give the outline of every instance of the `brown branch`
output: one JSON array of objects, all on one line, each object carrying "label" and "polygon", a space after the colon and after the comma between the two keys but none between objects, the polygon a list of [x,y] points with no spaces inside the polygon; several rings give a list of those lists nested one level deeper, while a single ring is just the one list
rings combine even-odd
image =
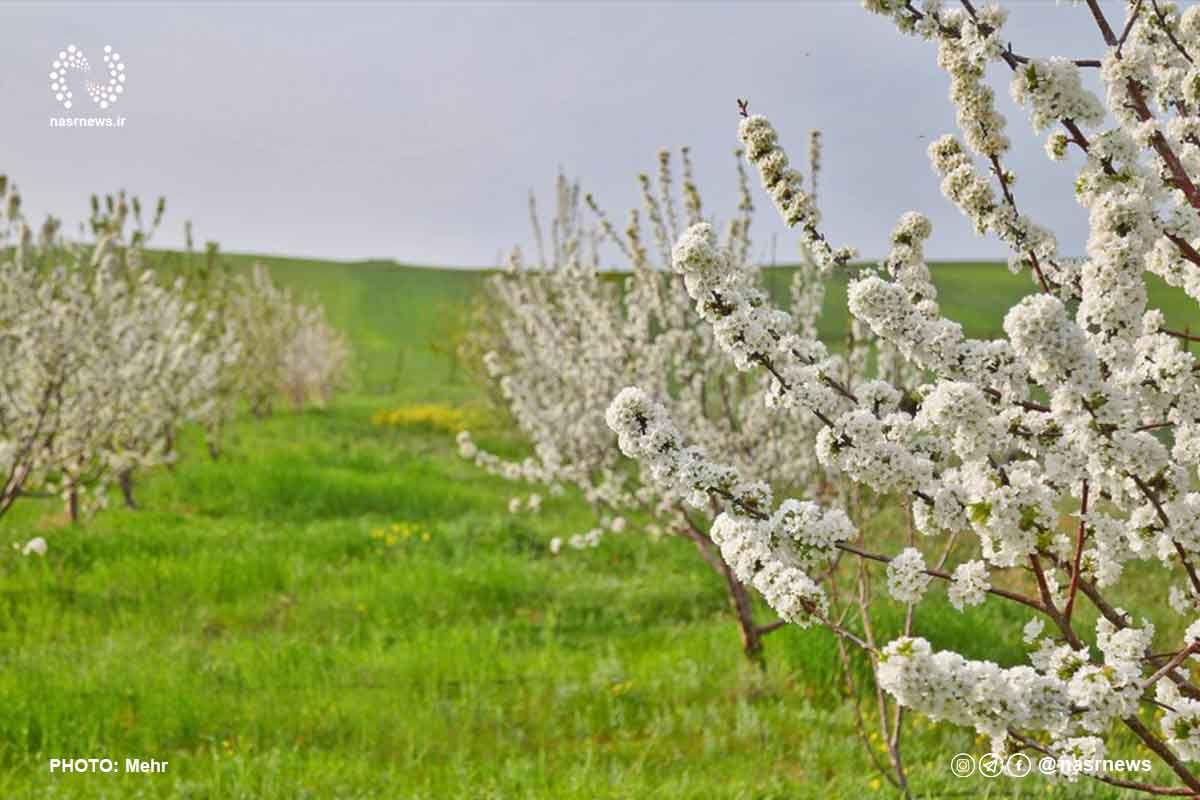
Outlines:
[{"label": "brown branch", "polygon": [[1169,674],[1188,657],[1200,648],[1200,641],[1192,643],[1177,653],[1164,665],[1143,682],[1143,688],[1147,688],[1152,686],[1164,676]]},{"label": "brown branch", "polygon": [[1123,719],[1124,724],[1128,727],[1178,775],[1182,781],[1196,793],[1200,793],[1200,782],[1196,778],[1173,753],[1166,744],[1145,727],[1135,715]]},{"label": "brown branch", "polygon": [[685,513],[680,513],[687,524],[681,528],[684,534],[691,538],[702,555],[709,564],[724,580],[726,587],[726,593],[739,628],[743,651],[747,657],[761,667],[765,667],[760,631],[753,618],[753,605],[747,589],[736,576],[722,557],[712,555],[710,548],[714,546],[710,537]]},{"label": "brown branch", "polygon": [[[1183,192],[1192,207],[1200,210],[1200,192],[1191,179],[1181,161],[1160,131],[1155,131],[1150,140],[1152,146],[1172,174],[1172,186]],[[1126,89],[1133,102],[1133,109],[1141,122],[1146,122],[1154,118],[1150,110],[1140,85],[1131,79],[1126,81]],[[1098,24],[1103,23],[1102,32],[1107,24],[1095,0],[1088,0],[1089,7],[1093,8],[1093,15],[1097,17]],[[1110,27],[1106,36],[1111,35]]]},{"label": "brown branch", "polygon": [[[1078,67],[1085,68],[1100,68],[1102,65],[1102,61],[1098,59],[1072,59],[1071,63]],[[1029,57],[1017,54],[1012,51],[1010,46],[1005,52],[1006,60],[1010,59],[1019,64],[1026,64],[1033,60]]]},{"label": "brown branch", "polygon": [[1046,613],[1053,620],[1068,643],[1075,649],[1080,649],[1084,646],[1069,621],[1055,606],[1042,566],[1037,554],[1030,554],[1029,559],[1036,577],[1038,587]]},{"label": "brown branch", "polygon": [[[1172,150],[1161,133],[1156,132],[1152,138],[1151,143],[1172,174],[1172,185],[1184,192],[1190,204],[1200,210],[1200,192],[1191,180],[1178,157]],[[1119,46],[1129,34],[1142,0],[1138,0],[1137,7],[1132,14],[1119,41],[1095,0],[1088,0],[1088,5],[1108,45]],[[1135,110],[1143,122],[1151,119],[1152,115],[1138,86],[1130,81],[1127,88],[1135,102]],[[1071,140],[1086,153],[1090,150],[1090,142],[1075,122],[1065,118],[1060,121],[1071,135]],[[1183,256],[1194,263],[1200,266],[1200,254],[1185,241],[1169,232],[1164,233],[1175,244]],[[1029,60],[1013,53],[1010,44],[1008,49],[1002,56],[1011,69],[1015,71],[1018,65]],[[1102,165],[1107,175],[1116,175],[1115,171],[1108,160],[1103,160]],[[974,19],[975,11],[970,0],[963,0],[963,6]],[[908,9],[917,20],[924,17],[909,5]],[[1169,36],[1173,36],[1168,25],[1162,25]],[[1093,62],[1087,66],[1100,66],[1100,62]],[[1082,62],[1076,61],[1077,66],[1085,66]],[[1190,62],[1190,57],[1184,52]]]},{"label": "brown branch", "polygon": [[1198,251],[1185,239],[1168,231],[1164,231],[1164,235],[1176,246],[1182,256],[1187,260],[1195,265],[1200,266],[1200,251]]},{"label": "brown branch", "polygon": [[[1006,175],[999,158],[996,154],[991,154],[990,159],[991,167],[1001,188],[1005,201],[1019,218],[1019,212]],[[1044,293],[1051,294],[1051,289],[1042,270],[1035,250],[1029,249],[1025,253]]]},{"label": "brown branch", "polygon": [[1160,328],[1159,332],[1163,333],[1170,336],[1191,342],[1200,342],[1200,336],[1192,335],[1189,333],[1172,330],[1173,329]]},{"label": "brown branch", "polygon": [[700,533],[694,524],[688,519],[688,525],[680,527],[676,529],[692,540],[700,554],[711,568],[720,575],[721,572],[721,560],[717,557],[713,555],[710,549],[711,541],[707,536]]},{"label": "brown branch", "polygon": [[[1139,476],[1131,475],[1129,477],[1133,480],[1147,500],[1152,504],[1165,529],[1170,529],[1170,521],[1157,496]],[[1196,592],[1200,594],[1200,577],[1190,561],[1185,550],[1178,541],[1172,538],[1172,542],[1192,585]]]},{"label": "brown branch", "polygon": [[[61,390],[66,380],[65,373],[48,383],[40,399],[34,429],[22,446],[13,456],[9,473],[0,492],[0,517],[4,514],[22,494],[24,484],[33,468],[34,451],[43,437],[43,427],[46,422],[56,397],[61,401]],[[53,433],[46,437],[46,447],[54,437]]]},{"label": "brown branch", "polygon": [[[1010,42],[1002,56],[1011,66],[1015,63],[1028,63],[1032,58],[1013,53]],[[1076,59],[1072,61],[1076,66],[1098,68],[1102,66],[1102,61],[1095,59]],[[971,17],[978,24],[977,12],[971,0],[960,0],[961,4]],[[913,14],[915,20],[923,19],[925,15],[912,6],[910,1],[906,6],[906,10]],[[989,26],[980,24],[979,29],[985,33],[991,33],[993,29]],[[939,29],[943,33],[948,35],[952,32],[941,26],[939,21]]]},{"label": "brown branch", "polygon": [[[1174,187],[1183,192],[1189,203],[1193,208],[1200,210],[1200,193],[1177,155],[1170,146],[1160,131],[1155,131],[1151,138],[1151,144],[1162,159],[1172,174]],[[1129,81],[1129,90],[1135,101],[1136,110],[1141,121],[1148,121],[1154,117],[1149,111],[1141,91],[1133,82]]]},{"label": "brown branch", "polygon": [[1189,63],[1193,63],[1193,60],[1184,47],[1175,36],[1164,14],[1160,8],[1156,0],[1152,0],[1154,12],[1169,40]]},{"label": "brown branch", "polygon": [[846,629],[841,625],[829,619],[811,602],[802,600],[801,603],[807,613],[827,627],[838,636],[853,643],[867,652],[876,653],[877,651],[861,638]]},{"label": "brown branch", "polygon": [[786,620],[778,619],[760,626],[756,629],[759,636],[761,637],[784,627],[789,624]]},{"label": "brown branch", "polygon": [[[1200,782],[1169,749],[1166,745],[1145,727],[1135,715],[1123,719],[1124,724],[1128,727],[1176,773],[1185,784],[1200,794]],[[1083,646],[1068,620],[1055,609],[1038,557],[1034,553],[1030,558],[1044,602],[1060,631],[1073,648],[1078,649]],[[1079,585],[1087,591],[1081,578]]]},{"label": "brown branch", "polygon": [[[1122,629],[1128,627],[1132,624],[1132,619],[1127,613],[1119,611],[1105,600],[1094,585],[1085,578],[1080,577],[1079,588],[1103,617],[1117,628]],[[1197,687],[1174,670],[1169,676],[1183,694],[1193,699],[1200,700],[1200,687]],[[1062,570],[1065,566],[1052,554],[1046,552],[1046,557]]]},{"label": "brown branch", "polygon": [[[1013,592],[991,586],[986,592],[1010,600],[1042,612],[1046,612],[1046,608],[1035,599]],[[839,543],[835,546],[842,550],[866,559],[886,564],[891,562],[893,558],[880,554],[866,551],[845,543]],[[944,580],[949,581],[953,579],[952,574],[940,569],[924,569],[922,573]]]},{"label": "brown branch", "polygon": [[1143,0],[1137,0],[1133,8],[1130,12],[1125,27],[1122,32],[1117,43],[1116,50],[1117,57],[1120,58],[1122,48],[1132,30],[1133,26],[1136,21],[1142,5]]},{"label": "brown branch", "polygon": [[899,788],[894,777],[884,766],[875,751],[868,736],[866,723],[862,713],[858,689],[852,675],[852,663],[844,642],[839,638],[836,642],[848,693],[852,700],[851,704],[855,717],[855,727],[862,740],[863,747],[876,770],[892,785]]},{"label": "brown branch", "polygon": [[[875,680],[874,688],[878,709],[880,734],[886,745],[890,762],[895,775],[894,785],[909,797],[907,781],[901,762],[899,753],[888,730],[888,700],[881,685]],[[859,562],[858,577],[858,595],[857,600],[860,611],[860,616],[867,643],[873,648],[872,655],[873,667],[878,668],[878,660],[875,656],[877,646],[870,615],[870,590],[869,579],[865,560]]]},{"label": "brown branch", "polygon": [[1099,6],[1097,0],[1087,0],[1087,4],[1104,38],[1106,44],[1111,47],[1115,47],[1118,43],[1117,38]]}]

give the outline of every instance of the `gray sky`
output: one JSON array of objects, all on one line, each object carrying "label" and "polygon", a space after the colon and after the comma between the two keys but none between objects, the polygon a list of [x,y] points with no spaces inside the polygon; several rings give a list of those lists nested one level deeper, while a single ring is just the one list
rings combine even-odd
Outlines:
[{"label": "gray sky", "polygon": [[[618,218],[638,200],[636,173],[653,169],[659,147],[691,144],[707,208],[726,219],[734,204],[732,149],[736,146],[736,96],[773,119],[795,161],[804,161],[810,127],[825,132],[822,205],[831,239],[879,256],[898,214],[916,208],[934,219],[933,257],[985,259],[1005,252],[992,241],[979,239],[939,192],[924,151],[931,138],[954,129],[947,79],[935,66],[933,45],[897,34],[889,23],[847,2],[741,3],[497,3],[0,4],[0,169],[18,181],[30,213],[54,212],[72,224],[86,215],[87,195],[123,187],[145,197],[166,194],[170,214],[159,244],[181,243],[183,219],[192,219],[199,239],[217,239],[225,249],[332,258],[384,257],[423,264],[491,266],[498,250],[529,239],[524,198],[531,187],[547,199],[560,164]],[[995,82],[1010,123],[1018,205],[1058,232],[1065,251],[1081,252],[1086,219],[1072,198],[1073,167],[1048,162],[1024,115],[1008,101],[1007,76],[995,71]],[[120,52],[128,68],[127,91],[111,111],[128,119],[121,129],[49,129],[49,117],[62,114],[46,78],[54,57],[71,42],[98,64],[106,43]],[[1103,46],[1085,8],[1035,0],[1012,3],[1008,33],[1019,53],[1097,57]],[[780,232],[779,260],[793,258],[795,237],[781,227],[756,183],[756,249],[765,256],[772,232]]]}]

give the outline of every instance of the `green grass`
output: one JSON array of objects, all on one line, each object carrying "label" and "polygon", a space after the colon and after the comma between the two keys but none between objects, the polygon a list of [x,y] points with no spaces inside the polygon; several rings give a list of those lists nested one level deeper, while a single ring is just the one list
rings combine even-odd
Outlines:
[{"label": "green grass", "polygon": [[[768,637],[765,673],[744,662],[719,583],[684,542],[613,535],[598,549],[552,558],[547,540],[591,527],[585,505],[575,496],[549,498],[539,516],[505,514],[512,488],[455,457],[451,435],[427,428],[383,430],[369,423],[373,412],[409,403],[479,404],[481,393],[432,343],[446,337],[481,274],[411,269],[383,263],[337,264],[271,259],[276,277],[299,290],[315,292],[356,342],[359,388],[327,409],[238,422],[223,460],[210,462],[194,437],[183,441],[184,459],[175,472],[145,475],[138,485],[141,512],[113,508],[78,528],[64,525],[55,503],[25,500],[0,525],[0,798],[21,798],[768,798],[890,796],[875,783],[844,698],[834,643],[825,631],[788,628]],[[952,753],[984,751],[972,733],[916,718],[905,735],[911,778],[918,797],[1114,797],[1115,793],[1090,783],[1054,788],[1037,779],[954,779],[947,766]],[[960,615],[939,601],[921,606],[919,626],[937,645],[1016,664],[1024,614],[994,600]],[[1000,268],[966,265],[936,269],[946,308],[976,335],[996,329],[998,312],[1028,286]],[[168,759],[162,775],[50,775],[50,757],[90,757]],[[50,541],[47,558],[21,558],[7,548],[38,534]],[[485,443],[511,440],[501,418],[480,431]],[[896,630],[902,610],[890,605],[883,614],[881,636]],[[416,535],[386,537],[398,523]],[[884,518],[881,535],[896,528],[895,518]],[[1132,742],[1114,756],[1137,757]],[[837,337],[837,319],[823,332]]]}]

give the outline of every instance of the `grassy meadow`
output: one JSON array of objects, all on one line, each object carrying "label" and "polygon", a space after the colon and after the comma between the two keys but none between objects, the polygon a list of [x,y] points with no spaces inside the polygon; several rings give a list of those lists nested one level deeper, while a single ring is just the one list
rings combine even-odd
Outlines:
[{"label": "grassy meadow", "polygon": [[[0,527],[0,798],[157,798],[287,800],[302,798],[852,798],[895,795],[870,767],[848,703],[832,636],[821,630],[782,629],[767,638],[765,671],[744,661],[721,585],[687,542],[628,534],[609,536],[598,549],[551,556],[548,540],[590,528],[587,507],[574,495],[549,498],[538,515],[506,513],[513,488],[456,457],[453,431],[466,420],[482,445],[517,453],[510,423],[447,353],[483,274],[408,268],[389,262],[329,263],[267,258],[278,281],[318,296],[356,345],[358,384],[329,408],[237,422],[222,460],[210,461],[194,433],[182,443],[184,458],[175,470],[138,476],[139,511],[113,507],[80,526],[67,525],[57,502],[22,500]],[[1040,778],[956,779],[948,768],[953,753],[986,751],[971,732],[910,717],[904,738],[910,778],[916,797],[1118,797],[1120,793],[1092,782],[1055,786]],[[936,644],[1011,665],[1023,657],[1019,630],[1028,615],[994,599],[963,614],[950,609],[942,588],[918,612],[918,631]],[[994,334],[1013,299],[1034,287],[995,264],[961,264],[935,268],[945,310],[976,335]],[[53,757],[153,758],[170,762],[164,774],[49,774]],[[844,323],[844,284],[830,291],[821,334],[836,340]],[[408,424],[383,428],[372,423],[375,413],[418,405],[437,410]],[[1177,297],[1155,288],[1173,326],[1200,328]],[[21,557],[8,546],[41,535],[50,543],[46,557]],[[898,514],[877,521],[878,536],[896,537],[903,526]],[[903,608],[886,605],[880,636],[899,627]],[[1166,587],[1150,586],[1142,614],[1162,605]],[[1131,740],[1110,749],[1114,758],[1144,758]],[[783,269],[769,281],[780,292],[788,279]],[[861,703],[870,725],[873,700]]]}]

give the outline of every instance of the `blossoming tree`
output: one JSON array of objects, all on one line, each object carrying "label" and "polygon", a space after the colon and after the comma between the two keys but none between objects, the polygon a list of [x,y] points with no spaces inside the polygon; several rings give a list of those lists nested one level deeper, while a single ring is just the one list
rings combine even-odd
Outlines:
[{"label": "blossoming tree", "polygon": [[24,218],[17,188],[0,176],[0,249],[0,364],[0,516],[21,496],[62,494],[70,518],[77,519],[83,508],[103,506],[111,482],[118,482],[127,505],[134,507],[133,476],[135,469],[174,463],[176,431],[185,424],[198,423],[208,431],[210,448],[242,395],[253,403],[268,401],[273,394],[286,393],[294,403],[325,402],[342,377],[349,351],[345,338],[326,321],[322,307],[297,304],[289,293],[274,286],[264,268],[235,278],[207,267],[202,275],[171,277],[170,255],[148,251],[145,246],[161,223],[166,204],[160,200],[146,221],[140,201],[123,194],[94,197],[87,227],[76,240],[65,236],[57,219],[49,216],[36,234]]},{"label": "blossoming tree", "polygon": [[95,240],[86,244],[65,239],[58,221],[50,217],[35,236],[20,214],[19,194],[5,182],[4,234],[17,244],[0,266],[0,350],[5,366],[0,382],[0,467],[5,475],[0,514],[23,494],[60,492],[72,519],[78,518],[85,493],[94,505],[104,504],[106,486],[114,477],[120,482],[127,503],[133,505],[132,470],[171,462],[172,431],[188,421],[202,421],[209,412],[211,392],[221,373],[238,358],[238,341],[232,336],[206,337],[212,319],[185,296],[183,280],[165,281],[147,266],[143,245],[160,223],[165,206],[160,200],[148,227],[143,223],[140,202],[121,194],[93,200],[90,227]]},{"label": "blossoming tree", "polygon": [[[459,435],[460,452],[481,467],[511,480],[578,488],[595,510],[597,525],[589,531],[551,540],[550,549],[596,547],[606,531],[623,531],[631,518],[643,520],[651,532],[666,532],[691,540],[703,558],[722,576],[747,655],[761,659],[761,638],[782,623],[756,624],[750,598],[740,580],[717,555],[708,534],[714,509],[707,496],[694,497],[689,510],[687,488],[648,480],[632,471],[616,449],[603,415],[615,391],[632,382],[651,387],[710,449],[730,453],[740,469],[767,468],[779,485],[830,497],[839,489],[814,456],[802,457],[803,443],[816,435],[819,422],[799,409],[769,404],[770,381],[738,372],[718,344],[720,335],[697,327],[691,300],[679,277],[670,275],[671,243],[680,231],[705,219],[687,149],[682,150],[682,192],[675,197],[670,153],[662,151],[656,176],[641,175],[642,209],[630,211],[628,224],[621,234],[591,196],[581,198],[578,187],[559,177],[548,246],[531,199],[537,261],[529,264],[517,249],[508,268],[489,284],[493,319],[473,341],[504,401],[535,453],[522,461],[510,461],[479,448],[468,431]],[[753,286],[763,283],[751,260],[750,230],[753,208],[744,169],[739,167],[741,205],[714,249]],[[797,271],[792,294],[792,325],[797,336],[815,338],[824,287],[811,262]],[[832,360],[829,367],[850,382],[863,370],[861,345]],[[602,272],[600,249],[605,242],[629,264],[623,274]],[[541,507],[540,494],[511,500],[512,512]],[[813,136],[811,159],[814,177],[820,142]],[[587,204],[596,225],[583,221]]]},{"label": "blossoming tree", "polygon": [[[894,554],[873,549],[841,507],[807,500],[775,500],[773,468],[694,437],[653,383],[625,388],[613,400],[607,417],[625,453],[642,461],[646,479],[702,508],[722,507],[709,533],[738,579],[755,587],[783,619],[804,626],[819,624],[870,654],[880,686],[901,705],[984,733],[1000,756],[1025,748],[1056,756],[1101,759],[1116,729],[1126,728],[1174,774],[1177,785],[1148,784],[1096,772],[1091,777],[1132,790],[1189,796],[1200,792],[1200,693],[1186,666],[1200,654],[1200,504],[1196,468],[1200,460],[1200,366],[1184,345],[1189,335],[1166,327],[1163,313],[1148,306],[1148,271],[1200,301],[1200,10],[1152,0],[1130,0],[1123,21],[1109,20],[1096,0],[1081,4],[1081,22],[1095,26],[1103,54],[1095,61],[1021,56],[1004,37],[1005,11],[997,6],[865,0],[866,10],[890,18],[901,32],[936,44],[938,64],[948,73],[962,139],[945,135],[928,149],[943,190],[982,235],[996,236],[1011,249],[1010,269],[1031,275],[1031,292],[1005,314],[1003,339],[973,340],[941,313],[922,247],[933,231],[926,217],[908,212],[895,225],[886,259],[852,273],[848,311],[925,374],[914,391],[881,376],[852,388],[840,379],[828,348],[753,291],[751,272],[719,245],[709,224],[693,224],[678,239],[671,260],[716,342],[746,373],[767,376],[769,405],[809,412],[822,428],[810,447],[824,468],[909,506],[920,538]],[[912,631],[884,645],[834,615],[823,578],[832,562],[845,555],[883,568],[892,597],[912,608],[940,581],[959,610],[986,602],[1013,602],[1030,611],[1028,664],[1005,667],[936,648]],[[1027,110],[1052,160],[1075,150],[1083,156],[1074,191],[1091,224],[1084,259],[1064,257],[1053,234],[1019,209],[1014,177],[1003,164],[1011,145],[984,74],[991,65],[1012,72],[1012,97]],[[743,103],[740,140],[780,213],[826,272],[846,267],[856,254],[827,240],[817,210],[766,117],[750,115]],[[1150,599],[1183,616],[1171,639],[1128,610]],[[971,542],[974,553],[953,566],[945,563],[952,542]],[[1098,69],[1103,99],[1083,87],[1084,69]],[[1080,630],[1078,609],[1086,603],[1098,617],[1093,631]],[[1130,576],[1155,569],[1163,576],[1149,585]],[[905,789],[904,771],[893,749],[894,775]],[[1159,733],[1145,720],[1162,711]]]},{"label": "blossoming tree", "polygon": [[345,380],[350,356],[350,346],[345,336],[328,322],[323,306],[316,303],[304,304],[297,302],[291,291],[274,283],[267,266],[257,262],[249,273],[235,278],[225,297],[225,314],[246,345],[246,353],[238,369],[239,383],[253,413],[258,416],[269,415],[275,398],[283,394],[297,410],[310,403],[323,407]]}]

